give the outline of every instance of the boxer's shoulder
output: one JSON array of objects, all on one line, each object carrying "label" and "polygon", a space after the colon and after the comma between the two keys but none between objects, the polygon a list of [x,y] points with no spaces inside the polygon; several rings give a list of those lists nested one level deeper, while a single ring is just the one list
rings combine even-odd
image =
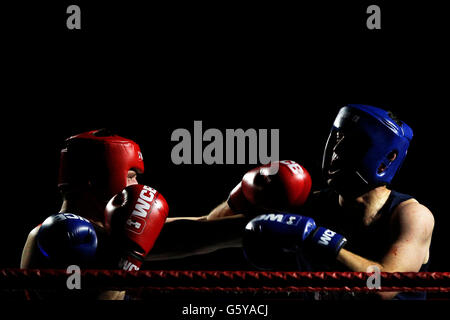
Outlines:
[{"label": "boxer's shoulder", "polygon": [[26,240],[22,253],[20,265],[21,268],[29,268],[35,266],[37,265],[35,264],[40,264],[39,258],[37,254],[37,236],[41,225],[37,225],[39,226],[34,227],[29,233]]},{"label": "boxer's shoulder", "polygon": [[[392,221],[395,225],[399,226],[403,229],[414,230],[423,233],[423,230],[432,230],[434,226],[434,218],[432,213],[426,206],[422,204],[414,198],[411,198],[401,202],[397,205],[393,211],[392,216]],[[424,232],[427,234],[430,232]]]},{"label": "boxer's shoulder", "polygon": [[37,240],[38,234],[41,227],[41,224],[35,226],[29,233],[27,237],[26,244],[30,246],[33,245],[35,245]]},{"label": "boxer's shoulder", "polygon": [[40,224],[36,226],[29,232],[28,237],[30,239],[34,240],[36,238],[41,226],[41,224]]}]

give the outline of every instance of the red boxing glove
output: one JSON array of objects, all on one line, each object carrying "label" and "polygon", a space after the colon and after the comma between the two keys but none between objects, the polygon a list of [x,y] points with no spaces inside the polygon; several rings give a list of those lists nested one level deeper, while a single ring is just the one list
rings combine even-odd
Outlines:
[{"label": "red boxing glove", "polygon": [[105,229],[119,245],[121,250],[121,255],[119,265],[120,268],[128,271],[135,270],[139,270],[145,257],[151,250],[165,222],[168,215],[169,208],[167,203],[163,196],[153,188],[143,185],[138,185],[127,186],[123,191],[114,196],[108,203],[105,209]]},{"label": "red boxing glove", "polygon": [[[253,214],[261,214],[263,210],[273,210],[278,211],[295,209],[303,205],[306,201],[311,190],[312,183],[310,175],[307,170],[297,163],[290,160],[285,160],[262,166],[251,170],[245,174],[241,182],[233,189],[228,198],[227,202],[232,211],[236,213]],[[274,166],[278,166],[278,171],[272,175]]]}]

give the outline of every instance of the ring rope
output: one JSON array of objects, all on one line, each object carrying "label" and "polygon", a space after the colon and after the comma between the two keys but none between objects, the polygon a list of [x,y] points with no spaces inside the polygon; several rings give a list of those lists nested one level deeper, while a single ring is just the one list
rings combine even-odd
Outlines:
[{"label": "ring rope", "polygon": [[[128,272],[120,270],[81,270],[80,277],[85,289],[121,289],[144,288],[152,290],[178,291],[187,291],[191,290],[207,292],[212,291],[268,292],[345,291],[365,292],[375,290],[368,287],[368,279],[374,274],[363,272],[287,272],[265,271],[195,271],[173,270],[145,270]],[[417,291],[440,292],[450,292],[450,272],[396,272],[392,273],[380,272],[380,291],[399,291],[408,292]],[[0,289],[52,289],[65,288],[67,279],[71,274],[65,270],[55,269],[21,269],[8,268],[0,270]]]}]

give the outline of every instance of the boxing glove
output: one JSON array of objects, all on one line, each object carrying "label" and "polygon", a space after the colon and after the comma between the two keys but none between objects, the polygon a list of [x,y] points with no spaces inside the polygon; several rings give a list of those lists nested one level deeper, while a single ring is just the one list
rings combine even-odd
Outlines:
[{"label": "boxing glove", "polygon": [[[261,214],[261,212],[274,211],[291,211],[303,205],[306,201],[311,190],[312,181],[310,175],[307,170],[297,163],[290,160],[284,160],[252,169],[244,175],[242,180],[231,192],[227,200],[228,205],[234,213],[253,214]],[[278,168],[278,170],[273,170],[273,168]]]},{"label": "boxing glove", "polygon": [[145,257],[152,248],[167,218],[169,209],[167,202],[161,194],[154,189],[148,186],[138,184],[126,187],[123,191],[113,197],[108,203],[105,209],[105,228],[107,232],[118,246],[120,254],[118,265],[121,269],[129,271],[135,270],[139,270]]},{"label": "boxing glove", "polygon": [[52,267],[59,268],[67,267],[68,265],[75,264],[80,266],[84,266],[94,260],[96,254],[98,242],[97,235],[93,225],[86,219],[77,215],[69,213],[58,213],[47,218],[40,227],[37,236],[37,246],[39,250]]},{"label": "boxing glove", "polygon": [[342,235],[328,229],[321,227],[317,227],[315,222],[312,218],[290,213],[272,213],[258,216],[253,219],[246,225],[243,238],[243,247],[246,258],[255,265],[262,268],[267,268],[276,263],[273,258],[279,256],[283,252],[295,252],[305,246],[309,246],[312,250],[316,250],[320,254],[335,258],[347,241]]}]

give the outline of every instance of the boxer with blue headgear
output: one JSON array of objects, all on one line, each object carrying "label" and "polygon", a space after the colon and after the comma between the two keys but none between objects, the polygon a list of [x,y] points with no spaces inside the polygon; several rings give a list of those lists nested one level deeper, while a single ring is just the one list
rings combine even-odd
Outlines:
[{"label": "boxer with blue headgear", "polygon": [[323,174],[328,184],[340,192],[346,193],[359,191],[363,193],[375,187],[383,185],[389,185],[405,159],[410,142],[413,136],[413,131],[407,124],[399,120],[395,120],[390,112],[372,106],[352,104],[341,108],[333,124],[325,149],[322,162]]},{"label": "boxer with blue headgear", "polygon": [[[412,129],[405,123],[395,118],[392,113],[376,107],[357,104],[352,104],[341,108],[335,119],[324,150],[322,161],[322,171],[328,187],[310,194],[307,204],[298,213],[285,212],[260,215],[250,221],[245,230],[244,249],[248,258],[252,257],[252,253],[261,251],[264,255],[264,268],[268,267],[267,261],[278,259],[277,255],[271,259],[268,249],[275,245],[281,248],[283,252],[293,252],[297,254],[298,268],[302,271],[340,271],[373,272],[377,270],[383,272],[426,271],[428,267],[431,238],[435,220],[430,210],[411,196],[391,189],[391,182],[404,162],[413,134]],[[369,294],[343,293],[334,294],[325,292],[314,295],[315,299],[366,299],[372,297],[386,299],[425,299],[425,294],[420,292],[408,293],[374,291]],[[253,250],[256,246],[259,250]]]}]

